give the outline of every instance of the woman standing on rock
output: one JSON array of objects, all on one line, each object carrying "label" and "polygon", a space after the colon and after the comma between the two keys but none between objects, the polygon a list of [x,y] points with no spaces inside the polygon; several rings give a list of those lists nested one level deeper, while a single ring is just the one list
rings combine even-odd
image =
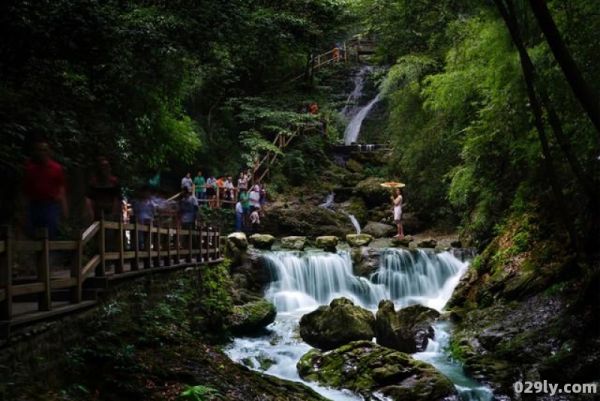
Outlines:
[{"label": "woman standing on rock", "polygon": [[402,193],[400,188],[395,188],[394,193],[391,198],[393,205],[393,213],[394,221],[397,226],[398,233],[395,237],[399,239],[403,239],[404,237],[403,228],[401,220],[402,216],[402,208],[403,198]]}]

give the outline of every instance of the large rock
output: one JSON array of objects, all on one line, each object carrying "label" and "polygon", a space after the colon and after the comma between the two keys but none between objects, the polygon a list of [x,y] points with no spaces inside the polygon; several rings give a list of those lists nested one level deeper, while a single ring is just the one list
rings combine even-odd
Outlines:
[{"label": "large rock", "polygon": [[420,305],[414,305],[395,311],[393,302],[389,300],[384,300],[379,303],[378,310],[376,314],[375,331],[377,339],[377,343],[383,346],[409,353],[424,351],[430,338],[433,338],[434,334],[432,324],[439,316],[439,312],[433,309]]},{"label": "large rock", "polygon": [[354,194],[359,196],[364,200],[367,207],[372,207],[380,205],[383,203],[390,203],[390,190],[380,186],[382,180],[376,177],[369,177],[359,182],[355,187]]},{"label": "large rock", "polygon": [[261,330],[274,321],[276,314],[276,309],[273,304],[263,299],[261,299],[247,303],[243,305],[237,305],[233,307],[233,312],[229,319],[230,327],[232,332],[237,335],[246,335],[255,333]]},{"label": "large rock", "polygon": [[350,246],[354,247],[358,247],[367,246],[374,238],[370,234],[366,234],[362,233],[364,234],[350,234],[346,235],[346,240]]},{"label": "large rock", "polygon": [[300,321],[300,334],[303,340],[311,345],[324,350],[332,349],[356,340],[371,340],[374,336],[373,326],[375,322],[373,314],[369,311],[353,304],[353,302],[345,298],[339,298],[332,301],[329,306],[321,306],[316,310],[303,316]]},{"label": "large rock", "polygon": [[320,236],[316,238],[316,246],[319,248],[329,252],[335,252],[337,247],[338,239],[336,236]]},{"label": "large rock", "polygon": [[381,397],[374,398],[373,393],[377,392],[395,401],[454,401],[458,400],[455,388],[450,380],[440,373],[432,365],[413,359],[410,355],[377,345],[369,341],[356,341],[343,346],[332,351],[324,352],[316,350],[311,350],[301,358],[297,365],[299,375],[305,380],[314,381],[326,386],[342,389],[348,389],[358,393],[366,399],[381,399]]},{"label": "large rock", "polygon": [[410,235],[406,235],[401,239],[396,237],[392,238],[391,244],[394,246],[409,247],[410,245],[414,240],[414,238]]},{"label": "large rock", "polygon": [[306,237],[302,236],[289,236],[281,238],[281,247],[285,249],[296,250],[303,250],[306,244]]},{"label": "large rock", "polygon": [[227,237],[227,242],[228,246],[232,246],[237,248],[241,250],[244,250],[248,248],[248,240],[246,234],[242,232],[236,232],[229,234]]},{"label": "large rock", "polygon": [[391,236],[396,233],[396,227],[386,224],[370,221],[369,221],[366,226],[362,229],[362,233],[369,234],[376,238],[382,238]]},{"label": "large rock", "polygon": [[350,252],[353,263],[353,273],[358,276],[369,277],[373,273],[378,270],[380,262],[381,250],[368,247],[355,247],[357,248],[352,248]]},{"label": "large rock", "polygon": [[436,248],[437,244],[437,242],[436,240],[431,238],[426,238],[428,239],[424,239],[418,242],[418,247],[423,248]]},{"label": "large rock", "polygon": [[352,231],[353,227],[347,216],[340,212],[308,203],[308,201],[299,202],[279,203],[268,205],[265,210],[265,217],[261,219],[262,231],[278,236],[284,236],[291,235],[313,237],[321,235],[328,235],[343,236],[348,232]]},{"label": "large rock", "polygon": [[247,255],[248,241],[246,235],[242,232],[235,232],[228,235],[226,241],[225,255],[231,260],[233,266],[245,264]]},{"label": "large rock", "polygon": [[270,250],[272,246],[275,241],[275,237],[269,234],[252,234],[249,239],[251,244],[252,244],[257,248],[259,249]]}]

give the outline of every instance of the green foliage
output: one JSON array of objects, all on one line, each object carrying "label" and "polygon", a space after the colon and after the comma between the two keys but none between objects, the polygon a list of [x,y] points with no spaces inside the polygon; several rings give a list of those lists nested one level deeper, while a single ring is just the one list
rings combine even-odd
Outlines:
[{"label": "green foliage", "polygon": [[232,282],[229,273],[230,260],[225,260],[224,262],[203,271],[197,286],[197,293],[199,297],[199,301],[195,308],[197,309],[196,318],[197,329],[203,331],[207,329],[213,334],[220,335],[227,327],[227,319],[233,310],[233,302],[231,297],[232,289]]},{"label": "green foliage", "polygon": [[177,399],[179,401],[205,401],[217,399],[222,399],[219,394],[217,390],[208,386],[199,385],[193,386],[187,388],[181,393]]}]

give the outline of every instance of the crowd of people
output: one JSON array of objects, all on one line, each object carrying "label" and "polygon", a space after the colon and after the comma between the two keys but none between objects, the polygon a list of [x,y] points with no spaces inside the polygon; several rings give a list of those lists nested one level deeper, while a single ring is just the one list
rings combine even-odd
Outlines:
[{"label": "crowd of people", "polygon": [[[142,224],[149,224],[157,218],[159,214],[171,217],[183,228],[195,227],[201,207],[213,209],[228,206],[235,208],[235,221],[236,231],[257,231],[267,198],[266,188],[264,184],[254,183],[251,170],[241,172],[236,182],[229,176],[204,176],[200,170],[193,179],[189,172],[181,181],[181,194],[177,199],[164,197],[156,184],[156,177],[136,191],[130,203],[123,196],[123,192],[119,179],[114,175],[108,158],[100,156],[95,160],[94,166],[86,185],[83,214],[81,218],[89,222],[101,219],[116,221],[122,219],[126,222],[136,221]],[[57,239],[60,231],[61,220],[69,216],[69,210],[66,179],[63,166],[52,158],[49,144],[44,140],[37,140],[32,144],[31,156],[24,165],[23,192],[26,203],[26,215],[25,232],[32,237],[37,235],[37,229],[46,229],[50,240]]]}]

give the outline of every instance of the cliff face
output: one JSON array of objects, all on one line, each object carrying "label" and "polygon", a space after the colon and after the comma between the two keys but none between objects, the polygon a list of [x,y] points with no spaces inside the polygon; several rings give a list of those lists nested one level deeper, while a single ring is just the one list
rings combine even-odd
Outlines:
[{"label": "cliff face", "polygon": [[[568,249],[560,235],[543,227],[536,216],[525,214],[511,219],[496,238],[474,262],[459,284],[449,305],[456,324],[451,345],[453,355],[464,363],[466,368],[475,378],[489,382],[499,394],[514,397],[512,385],[515,381],[530,381],[547,380],[554,383],[584,383],[598,380],[600,369],[599,308],[598,263],[587,265],[575,259]],[[573,395],[565,399],[580,399]]]}]

